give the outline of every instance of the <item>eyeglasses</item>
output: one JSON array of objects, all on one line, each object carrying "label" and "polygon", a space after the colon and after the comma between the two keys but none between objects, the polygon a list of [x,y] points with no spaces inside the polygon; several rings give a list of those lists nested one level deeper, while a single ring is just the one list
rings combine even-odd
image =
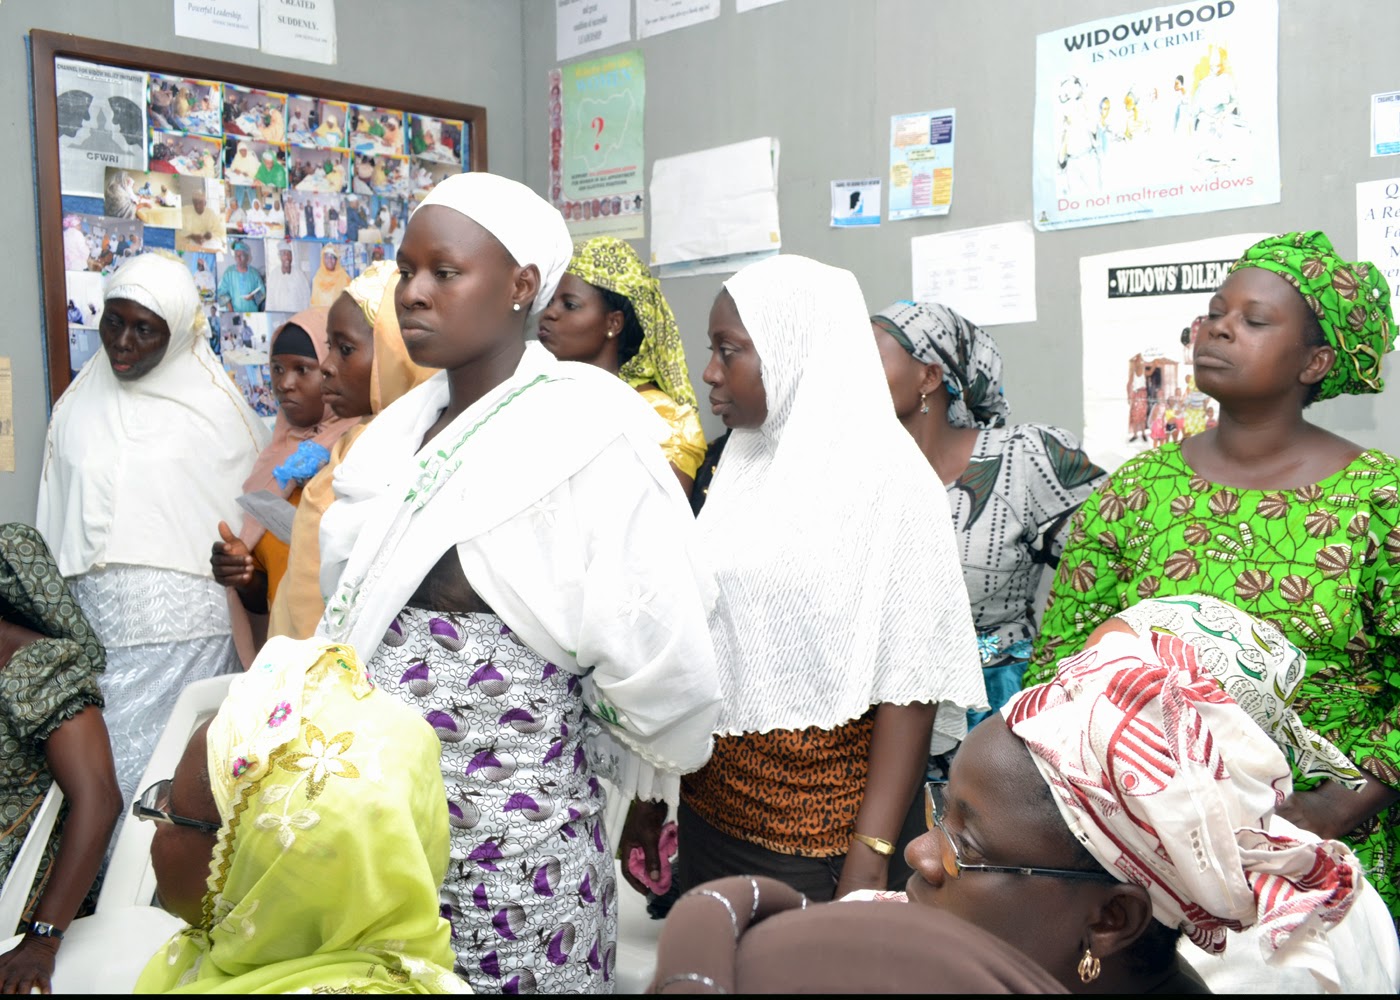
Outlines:
[{"label": "eyeglasses", "polygon": [[925,812],[928,829],[939,834],[942,868],[949,878],[958,879],[965,872],[971,871],[1043,876],[1085,881],[1099,881],[1118,882],[1115,877],[1104,871],[1090,871],[1024,866],[1009,866],[982,864],[968,864],[961,861],[956,844],[943,824],[945,782],[928,782],[925,787]]},{"label": "eyeglasses", "polygon": [[149,786],[133,804],[132,809],[133,815],[139,819],[188,827],[210,833],[217,833],[220,828],[220,824],[188,818],[174,814],[169,811],[171,779],[164,779]]}]

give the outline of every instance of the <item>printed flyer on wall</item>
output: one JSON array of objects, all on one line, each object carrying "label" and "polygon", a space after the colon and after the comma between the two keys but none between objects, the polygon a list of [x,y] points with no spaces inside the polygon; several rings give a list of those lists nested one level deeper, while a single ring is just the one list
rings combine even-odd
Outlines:
[{"label": "printed flyer on wall", "polygon": [[1174,442],[1212,426],[1218,414],[1214,401],[1195,388],[1193,352],[1198,330],[1194,321],[1207,312],[1210,299],[1242,252],[1268,234],[1254,233],[1084,257],[1080,263],[1085,434],[1083,447],[1096,463],[1110,472],[1132,456],[1167,442]]},{"label": "printed flyer on wall", "polygon": [[879,178],[831,181],[831,211],[830,226],[837,228],[850,228],[876,226],[880,225],[881,182]]},{"label": "printed flyer on wall", "polygon": [[631,51],[565,66],[551,74],[551,199],[563,214],[574,237],[608,234],[627,239],[644,236],[644,141],[645,67],[641,51]]},{"label": "printed flyer on wall", "polygon": [[1080,24],[1038,36],[1033,161],[1034,222],[1039,230],[1055,230],[1276,203],[1280,200],[1278,128],[1278,0],[1216,0],[1208,3],[1169,6]]},{"label": "printed flyer on wall", "polygon": [[913,218],[948,214],[952,203],[954,143],[954,109],[891,116],[889,219],[893,221]]},{"label": "printed flyer on wall", "polygon": [[1357,197],[1357,260],[1371,262],[1382,271],[1390,288],[1393,310],[1400,302],[1400,177],[1389,179],[1358,183],[1356,187]]},{"label": "printed flyer on wall", "polygon": [[146,166],[146,76],[144,72],[57,58],[55,62],[61,186],[63,194],[103,195],[106,167],[128,167],[143,171]]}]

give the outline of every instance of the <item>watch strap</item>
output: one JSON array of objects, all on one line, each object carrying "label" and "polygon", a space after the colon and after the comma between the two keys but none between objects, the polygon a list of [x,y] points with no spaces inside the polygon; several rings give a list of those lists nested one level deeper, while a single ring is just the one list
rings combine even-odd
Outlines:
[{"label": "watch strap", "polygon": [[859,833],[852,833],[852,839],[864,844],[882,856],[891,856],[894,852],[894,844],[886,840]]}]

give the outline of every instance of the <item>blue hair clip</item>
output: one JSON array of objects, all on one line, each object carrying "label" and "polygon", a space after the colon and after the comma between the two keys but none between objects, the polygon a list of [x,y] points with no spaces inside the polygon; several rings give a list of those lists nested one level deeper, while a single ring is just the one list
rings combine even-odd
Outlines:
[{"label": "blue hair clip", "polygon": [[291,482],[305,483],[329,462],[330,454],[326,448],[312,439],[301,443],[297,449],[280,465],[273,469],[273,474],[280,487],[285,490]]}]

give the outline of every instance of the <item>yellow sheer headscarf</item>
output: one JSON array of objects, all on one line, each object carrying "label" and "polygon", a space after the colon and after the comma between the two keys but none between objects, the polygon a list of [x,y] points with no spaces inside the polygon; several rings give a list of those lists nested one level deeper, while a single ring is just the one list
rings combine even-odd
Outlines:
[{"label": "yellow sheer headscarf", "polygon": [[[305,486],[295,514],[287,569],[269,613],[268,636],[311,637],[325,608],[319,585],[320,560],[319,531],[320,517],[334,500],[333,474],[371,418],[352,428],[335,442],[328,464]],[[373,326],[374,355],[371,371],[370,404],[374,415],[433,375],[436,370],[417,366],[409,357],[398,325],[394,297],[399,278],[398,266],[389,261],[373,264],[347,290]]]},{"label": "yellow sheer headscarf", "polygon": [[449,834],[437,736],[418,715],[371,685],[351,648],[318,641],[281,639],[269,641],[248,672],[238,677],[207,734],[209,778],[222,821],[212,859],[201,926],[183,929],[149,962],[137,984],[137,992],[385,992],[430,993],[470,992],[451,971],[454,959],[448,924],[439,914],[438,889],[447,869]]},{"label": "yellow sheer headscarf", "polygon": [[690,378],[678,325],[657,281],[628,243],[615,237],[598,236],[576,244],[567,271],[593,286],[628,297],[645,335],[637,355],[623,365],[618,375],[634,388],[652,382],[676,402],[696,406],[697,400]]}]

